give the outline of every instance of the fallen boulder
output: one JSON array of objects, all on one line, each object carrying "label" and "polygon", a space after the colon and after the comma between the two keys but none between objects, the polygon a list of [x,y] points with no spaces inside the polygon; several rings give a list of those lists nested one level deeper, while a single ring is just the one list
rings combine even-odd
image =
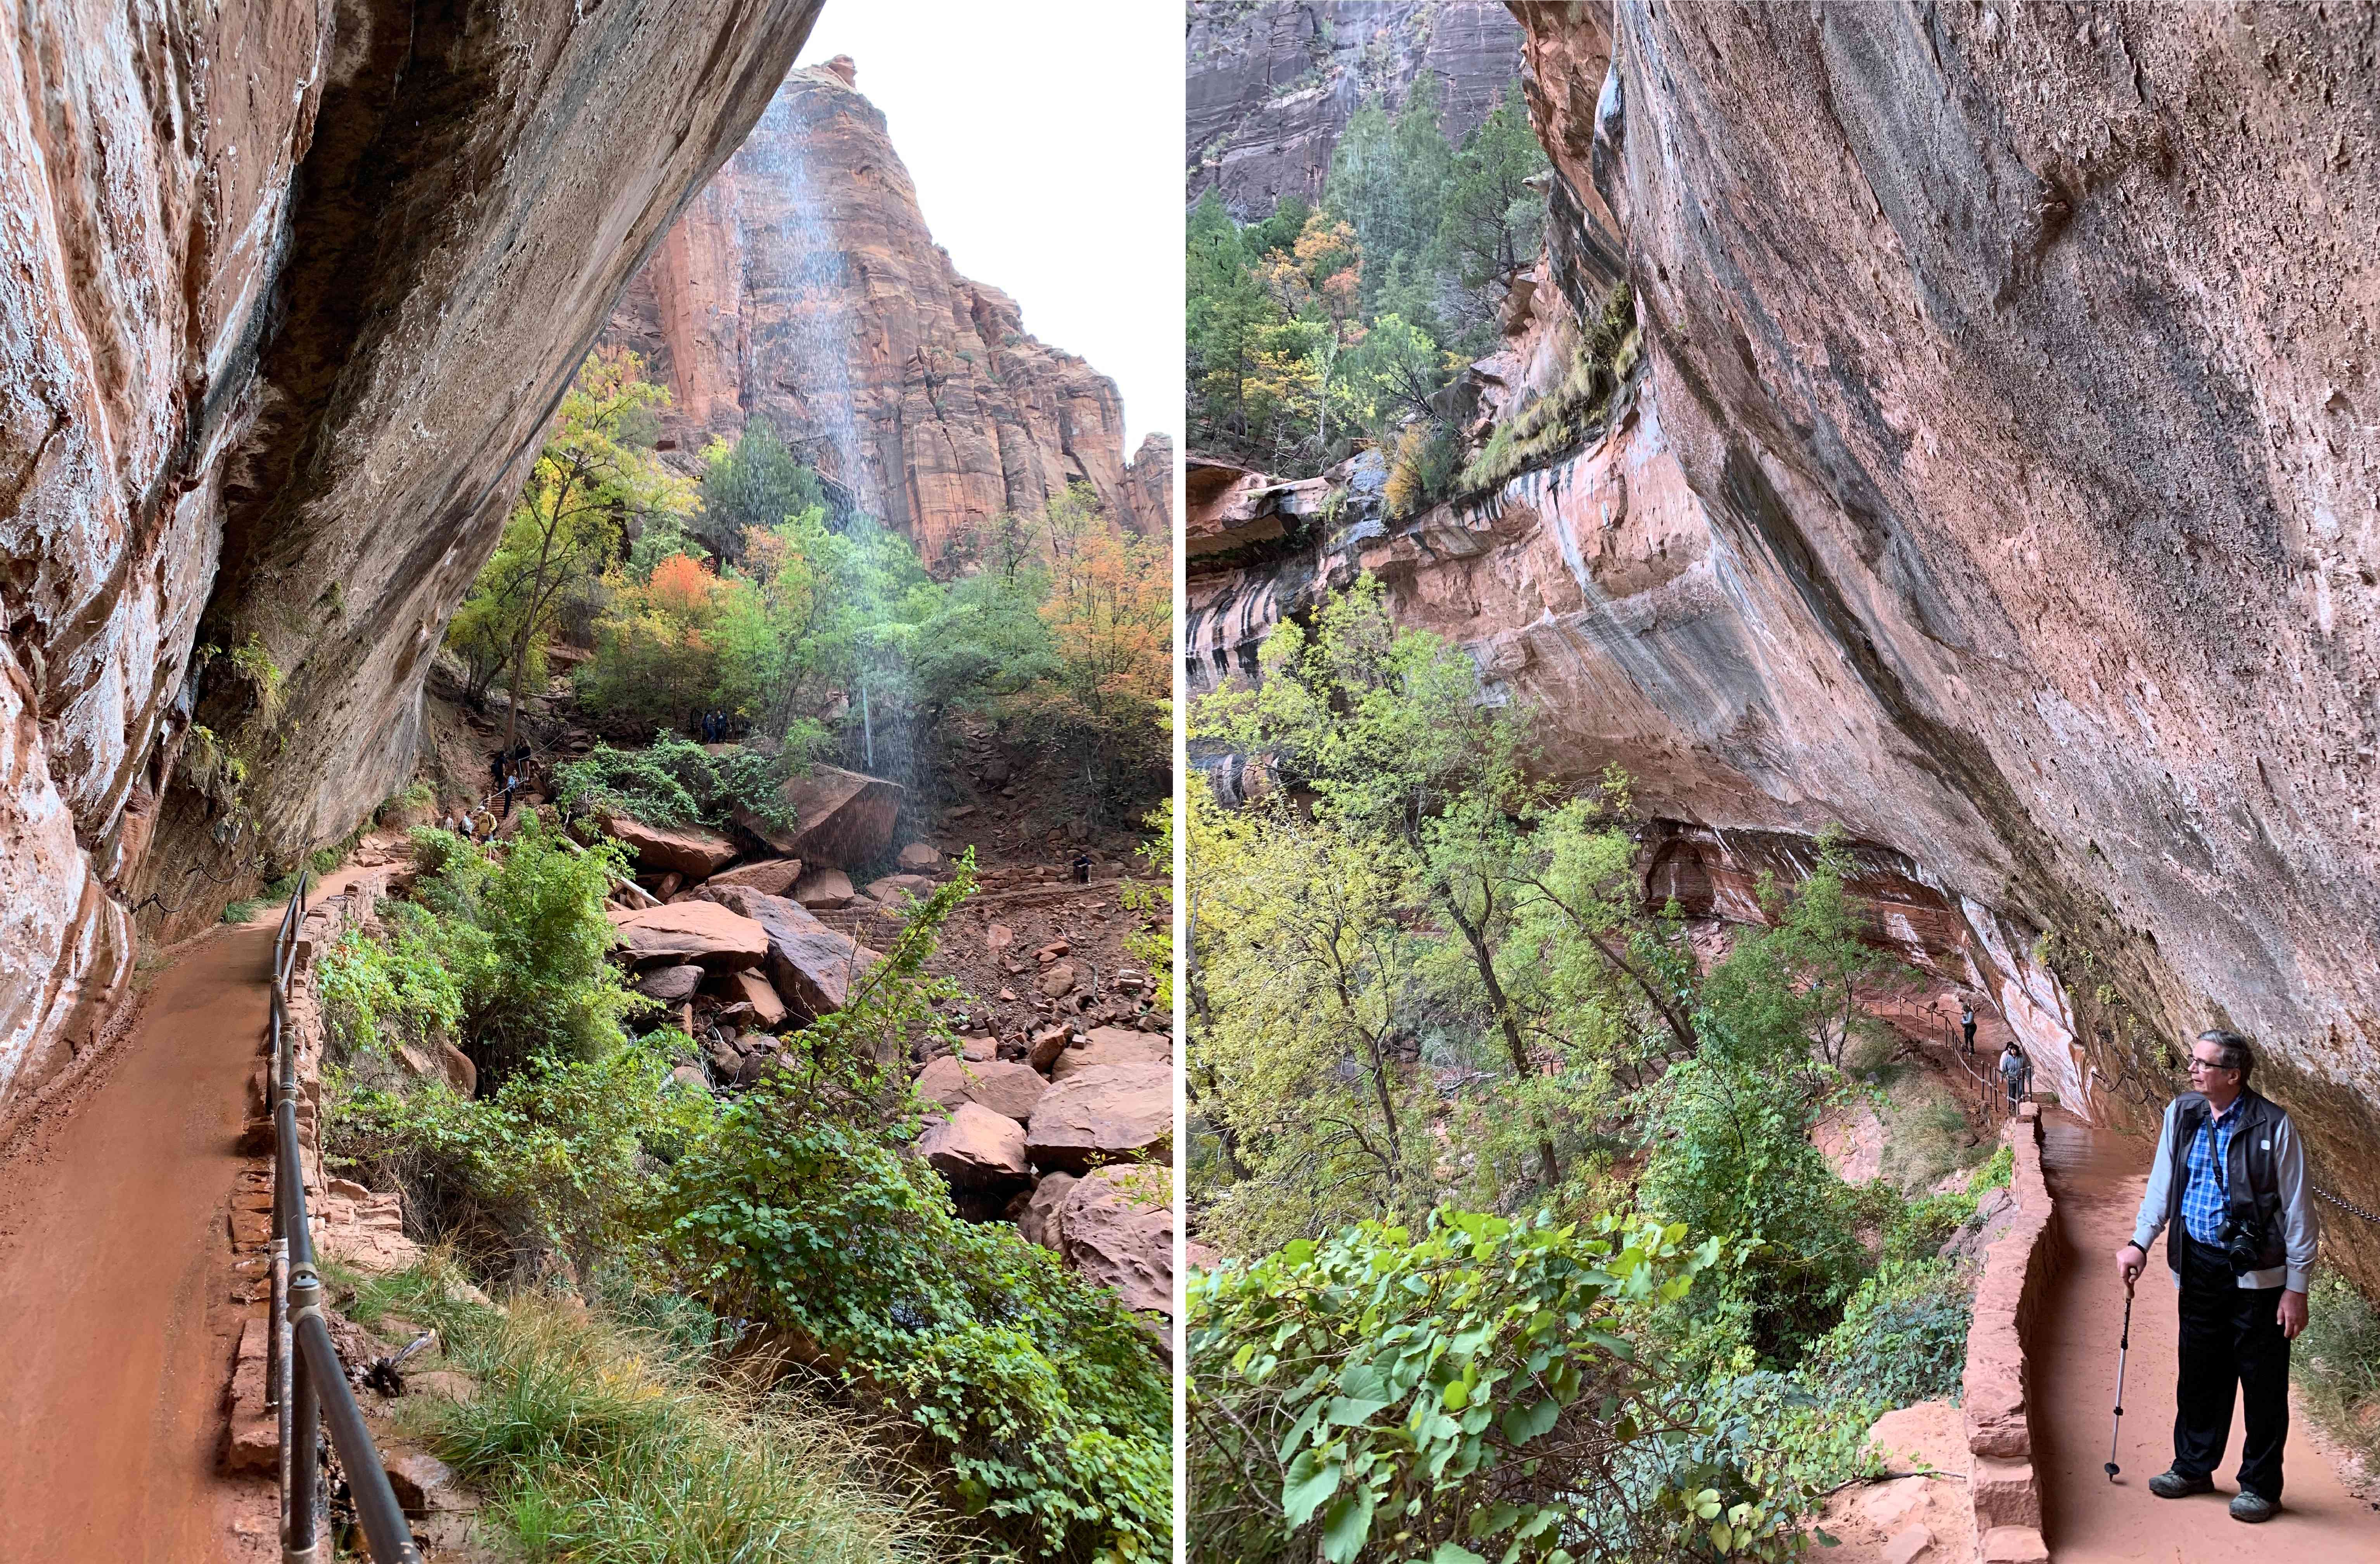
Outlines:
[{"label": "fallen boulder", "polygon": [[848,905],[857,893],[847,875],[838,868],[821,866],[805,867],[793,886],[790,897],[806,908],[813,910],[835,910]]},{"label": "fallen boulder", "polygon": [[731,974],[730,996],[748,1006],[755,1024],[763,1029],[773,1030],[788,1019],[788,1008],[770,982],[757,971],[745,970]]},{"label": "fallen boulder", "polygon": [[916,1093],[953,1109],[965,1102],[974,1102],[1023,1123],[1030,1119],[1036,1105],[1050,1087],[1042,1075],[1026,1064],[995,1061],[971,1062],[946,1054],[929,1061],[915,1083]]},{"label": "fallen boulder", "polygon": [[930,1127],[917,1143],[917,1152],[955,1186],[977,1189],[1006,1182],[1022,1182],[1032,1174],[1026,1155],[1026,1132],[1015,1121],[973,1101],[960,1104],[950,1116]]},{"label": "fallen boulder", "polygon": [[781,795],[798,821],[781,850],[807,860],[846,867],[867,865],[882,856],[890,845],[905,789],[891,782],[831,766],[819,765],[807,775],[789,778],[781,787]]},{"label": "fallen boulder", "polygon": [[1137,1312],[1153,1311],[1171,1317],[1173,1308],[1172,1265],[1173,1224],[1169,1170],[1150,1166],[1100,1167],[1073,1183],[1055,1212],[1059,1253],[1068,1265],[1089,1280],[1113,1288],[1123,1307]]},{"label": "fallen boulder", "polygon": [[766,971],[774,989],[804,1020],[839,1012],[847,998],[850,984],[880,959],[877,953],[825,925],[795,902],[762,893],[745,886],[705,886],[697,893],[701,901],[680,905],[717,904],[758,925],[763,932]]},{"label": "fallen boulder", "polygon": [[1058,1216],[1067,1194],[1079,1182],[1075,1174],[1050,1171],[1034,1188],[1025,1207],[1018,1215],[1017,1223],[1020,1234],[1027,1240],[1053,1250],[1062,1251],[1062,1231]]},{"label": "fallen boulder", "polygon": [[710,883],[744,885],[773,896],[785,896],[803,874],[804,865],[799,858],[771,858],[741,865],[716,873],[710,877]]},{"label": "fallen boulder", "polygon": [[932,869],[941,862],[941,853],[931,844],[924,842],[912,842],[902,848],[897,857],[899,867],[906,872],[920,872]]},{"label": "fallen boulder", "polygon": [[887,906],[899,908],[910,895],[921,900],[931,893],[936,882],[929,876],[905,873],[881,878],[868,884],[865,891],[869,898]]},{"label": "fallen boulder", "polygon": [[702,967],[689,963],[654,968],[640,976],[636,985],[638,991],[650,998],[674,1005],[691,998],[699,988],[704,975]]},{"label": "fallen boulder", "polygon": [[1037,1103],[1026,1131],[1029,1154],[1037,1164],[1077,1172],[1108,1161],[1166,1160],[1171,1155],[1172,1121],[1172,1072],[1170,1065],[1112,1064],[1087,1068],[1054,1085]]},{"label": "fallen boulder", "polygon": [[735,844],[723,835],[695,826],[668,827],[653,825],[622,814],[603,812],[597,817],[601,829],[625,844],[640,865],[656,873],[674,872],[689,880],[702,879],[737,857]]},{"label": "fallen boulder", "polygon": [[758,966],[770,953],[769,935],[756,921],[711,900],[692,900],[629,912],[607,913],[634,968],[640,971],[658,966],[693,964],[714,970]]},{"label": "fallen boulder", "polygon": [[1087,1069],[1111,1064],[1172,1064],[1172,1054],[1170,1037],[1118,1026],[1100,1026],[1090,1031],[1080,1047],[1070,1047],[1058,1053],[1051,1064],[1052,1077],[1062,1081]]}]

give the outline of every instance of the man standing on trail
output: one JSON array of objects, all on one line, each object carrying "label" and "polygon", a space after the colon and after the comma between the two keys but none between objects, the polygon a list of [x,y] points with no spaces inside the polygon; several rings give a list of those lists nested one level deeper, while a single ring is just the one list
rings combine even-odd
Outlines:
[{"label": "man standing on trail", "polygon": [[1969,1056],[1973,1056],[1976,1022],[1972,1001],[1962,1001],[1961,1018],[1963,1050]]},{"label": "man standing on trail", "polygon": [[2180,1302],[2174,1464],[2147,1485],[2157,1497],[2176,1498],[2210,1490],[2229,1432],[2235,1384],[2243,1402],[2245,1435],[2230,1516],[2243,1522],[2263,1522],[2278,1509],[2288,1422],[2289,1344],[2307,1323],[2307,1288],[2319,1241],[2301,1146],[2287,1112],[2248,1087],[2254,1060],[2247,1041],[2229,1031],[2213,1030],[2196,1038],[2189,1069],[2196,1088],[2169,1104],[2131,1241],[2116,1256],[2128,1290],[2145,1266],[2147,1246],[2162,1228]]},{"label": "man standing on trail", "polygon": [[2032,1066],[2029,1058],[2012,1042],[2002,1054],[1998,1068],[2004,1078],[2010,1109],[2013,1111],[2031,1093]]}]

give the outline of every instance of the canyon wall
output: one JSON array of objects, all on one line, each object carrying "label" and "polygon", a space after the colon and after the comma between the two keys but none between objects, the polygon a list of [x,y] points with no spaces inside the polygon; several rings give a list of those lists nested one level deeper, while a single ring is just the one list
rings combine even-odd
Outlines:
[{"label": "canyon wall", "polygon": [[[2380,738],[2380,396],[2371,324],[2380,305],[2375,8],[1693,7],[1624,0],[1611,10],[1524,6],[1531,105],[1555,168],[1552,273],[1523,313],[1512,354],[1599,300],[1615,265],[1633,285],[1644,359],[1604,428],[1552,465],[1399,523],[1360,502],[1330,515],[1285,491],[1211,518],[1216,552],[1192,583],[1193,684],[1241,668],[1264,627],[1362,568],[1384,577],[1400,614],[1469,644],[1492,693],[1540,709],[1556,764],[1584,779],[1614,760],[1635,773],[1639,804],[1677,824],[1712,883],[1833,822],[1888,860],[2016,1026],[2046,1086],[2083,1115],[2146,1128],[2196,1030],[2228,1024],[2263,1045],[2258,1079],[2306,1128],[2318,1183],[2371,1210],[2380,1199],[2380,802],[2374,785]],[[2380,1288],[2380,1229],[2326,1206],[2332,1255]]]},{"label": "canyon wall", "polygon": [[1444,127],[1457,141],[1488,116],[1514,79],[1520,56],[1521,30],[1506,8],[1491,0],[1317,0],[1251,6],[1245,0],[1191,0],[1186,17],[1186,197],[1193,204],[1213,188],[1234,216],[1245,222],[1268,216],[1281,195],[1318,200],[1338,137],[1362,103],[1377,94],[1391,112],[1402,106],[1416,76],[1427,69],[1439,79]]},{"label": "canyon wall", "polygon": [[488,552],[547,419],[627,276],[765,106],[807,34],[820,0],[518,0],[504,8],[415,6],[394,0],[134,11],[96,1],[17,8],[0,30],[11,69],[0,74],[0,238],[10,265],[0,293],[0,1111],[14,1113],[67,1073],[133,966],[135,921],[166,938],[212,923],[225,903],[351,830],[410,770],[430,653]]},{"label": "canyon wall", "polygon": [[856,504],[909,536],[929,564],[941,560],[952,540],[1003,510],[1036,514],[1071,481],[1087,482],[1123,524],[1151,537],[1170,532],[1171,444],[1154,437],[1127,463],[1122,403],[1114,383],[1085,362],[1026,334],[1016,304],[1000,290],[960,276],[927,228],[910,176],[890,140],[884,117],[856,89],[854,62],[844,57],[789,75],[747,140],[687,210],[622,297],[603,341],[637,350],[674,399],[662,417],[663,442],[692,453],[714,437],[735,440],[748,418],[765,418],[791,448],[844,486]]}]

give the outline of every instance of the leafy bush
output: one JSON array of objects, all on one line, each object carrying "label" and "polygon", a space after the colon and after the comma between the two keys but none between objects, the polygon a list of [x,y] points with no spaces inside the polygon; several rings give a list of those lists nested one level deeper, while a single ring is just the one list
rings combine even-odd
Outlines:
[{"label": "leafy bush", "polygon": [[1841,1321],[1815,1345],[1803,1366],[1809,1380],[1835,1400],[1863,1402],[1868,1409],[1859,1420],[1861,1426],[1888,1409],[1929,1399],[1959,1399],[1972,1312],[1969,1284],[1954,1266],[1936,1260],[1888,1263],[1862,1283],[1846,1307]]},{"label": "leafy bush", "polygon": [[391,902],[381,908],[383,934],[377,938],[351,927],[315,966],[315,986],[323,1009],[332,1057],[340,1061],[366,1051],[387,1052],[407,1045],[434,1049],[453,1038],[466,1011],[462,978],[447,962],[435,915],[409,903]]},{"label": "leafy bush", "polygon": [[1769,1556],[1785,1550],[1770,1496],[1757,1477],[1721,1490],[1701,1481],[1689,1489],[1666,1451],[1692,1428],[1665,1418],[1658,1396],[1662,1366],[1641,1356],[1640,1333],[1655,1303],[1676,1301],[1722,1256],[1718,1239],[1690,1244],[1686,1228],[1635,1217],[1558,1225],[1548,1212],[1527,1222],[1439,1208],[1419,1232],[1367,1221],[1324,1241],[1297,1240],[1248,1266],[1233,1262],[1194,1279],[1190,1290],[1192,1553],[1205,1559],[1430,1560],[1430,1564],[1480,1564],[1484,1554],[1559,1561],[1608,1555],[1599,1531],[1620,1514],[1659,1549],[1639,1557],[1684,1556],[1708,1527],[1725,1556]]},{"label": "leafy bush", "polygon": [[566,1256],[577,1285],[586,1287],[602,1257],[631,1264],[648,1252],[656,1159],[677,1154],[707,1132],[712,1116],[710,1094],[683,1091],[671,1083],[671,1063],[692,1048],[684,1036],[667,1031],[592,1061],[532,1058],[487,1097],[465,1098],[437,1081],[402,1094],[358,1085],[348,1076],[334,1074],[329,1150],[334,1162],[405,1190],[407,1207],[434,1238],[455,1242],[492,1271],[533,1276],[550,1252]]},{"label": "leafy bush", "polygon": [[1161,1558],[1171,1552],[1171,1402],[1169,1379],[1131,1317],[1007,1225],[961,1221],[941,1177],[900,1148],[916,1123],[900,1064],[918,1036],[946,1037],[932,1002],[947,987],[921,973],[941,922],[973,885],[971,855],[953,880],[911,910],[904,932],[837,1012],[792,1036],[787,1067],[732,1100],[712,1134],[689,1148],[672,1169],[658,1231],[673,1275],[722,1313],[768,1322],[807,1355],[832,1365],[853,1390],[897,1413],[930,1439],[954,1473],[953,1497],[1000,1542],[1048,1558]]},{"label": "leafy bush", "polygon": [[479,1390],[469,1401],[424,1397],[407,1402],[407,1416],[432,1449],[494,1500],[483,1514],[522,1559],[545,1564],[744,1564],[760,1558],[795,1564],[875,1564],[949,1557],[928,1497],[851,1436],[848,1416],[788,1393],[757,1394],[740,1387],[719,1356],[560,1306],[534,1293],[516,1297],[504,1314],[466,1301],[452,1277],[432,1267],[370,1282],[349,1308],[360,1319],[393,1312],[437,1327],[445,1361],[474,1376]]},{"label": "leafy bush", "polygon": [[666,735],[647,749],[623,751],[600,744],[587,758],[557,768],[560,804],[565,812],[600,808],[614,810],[652,825],[724,825],[738,808],[749,812],[772,829],[790,829],[795,823],[780,790],[795,767],[790,753],[770,757],[742,747],[718,757],[687,739]]}]

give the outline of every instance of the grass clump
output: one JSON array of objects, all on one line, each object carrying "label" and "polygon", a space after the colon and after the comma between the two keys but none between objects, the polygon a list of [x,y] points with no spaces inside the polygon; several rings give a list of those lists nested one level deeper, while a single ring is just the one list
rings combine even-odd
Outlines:
[{"label": "grass clump", "polygon": [[2324,1428],[2357,1452],[2369,1468],[2380,1469],[2380,1311],[2341,1277],[2318,1275],[2312,1283],[2307,1328],[2298,1340],[2292,1360],[2294,1378],[2306,1398],[2309,1412]]},{"label": "grass clump", "polygon": [[1537,466],[1581,439],[1610,406],[1611,399],[1637,358],[1638,342],[1633,321],[1633,301],[1625,282],[1616,285],[1600,318],[1593,323],[1574,351],[1569,370],[1559,386],[1495,427],[1486,446],[1463,467],[1457,486],[1465,491],[1495,488],[1516,474]]},{"label": "grass clump", "polygon": [[717,1349],[699,1350],[533,1292],[516,1297],[504,1311],[478,1305],[433,1264],[366,1285],[351,1311],[359,1318],[395,1315],[437,1326],[446,1361],[477,1381],[471,1400],[421,1399],[407,1413],[435,1452],[493,1500],[481,1515],[528,1564],[864,1564],[949,1557],[920,1485],[895,1476],[849,1432],[849,1417],[792,1392],[748,1389]]}]

